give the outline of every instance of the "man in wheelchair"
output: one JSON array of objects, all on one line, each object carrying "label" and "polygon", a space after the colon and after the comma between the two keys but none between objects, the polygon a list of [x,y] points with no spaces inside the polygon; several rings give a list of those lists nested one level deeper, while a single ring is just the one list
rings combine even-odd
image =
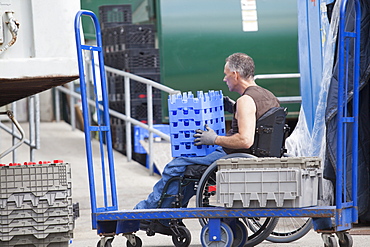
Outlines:
[{"label": "man in wheelchair", "polygon": [[[226,62],[224,68],[224,79],[230,91],[239,93],[241,95],[235,102],[228,97],[224,97],[224,107],[226,111],[233,113],[233,117],[231,127],[226,136],[218,136],[212,129],[207,126],[205,131],[198,129],[194,135],[195,139],[195,145],[217,145],[221,146],[213,152],[203,157],[179,157],[174,159],[166,165],[162,174],[162,178],[157,182],[153,188],[153,192],[149,194],[147,199],[139,202],[134,209],[167,208],[172,207],[173,197],[161,198],[164,187],[166,186],[167,194],[174,195],[178,193],[179,187],[175,184],[169,185],[167,189],[166,183],[173,177],[182,177],[188,165],[204,165],[208,166],[217,160],[231,153],[256,153],[251,148],[255,141],[256,125],[257,120],[272,108],[276,108],[280,106],[277,98],[269,91],[257,85],[254,79],[254,70],[255,68],[253,59],[247,55],[242,53],[235,53],[226,58]],[[186,207],[189,200],[196,192],[192,186],[188,186],[183,190],[182,197],[182,207]],[[165,229],[169,227],[166,221],[160,221],[164,224],[163,228],[157,228],[159,233],[171,235],[170,231]],[[151,222],[142,222],[141,229],[145,230]]]}]

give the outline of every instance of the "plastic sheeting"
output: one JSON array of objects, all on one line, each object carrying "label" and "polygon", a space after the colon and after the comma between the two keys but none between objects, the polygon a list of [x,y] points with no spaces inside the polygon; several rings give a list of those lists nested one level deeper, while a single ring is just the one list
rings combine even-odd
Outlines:
[{"label": "plastic sheeting", "polygon": [[[304,111],[305,109],[301,108],[301,110],[296,127],[290,136],[286,139],[286,146],[288,153],[297,156],[302,156],[306,157],[315,156],[321,157],[323,161],[325,160],[326,142],[325,133],[326,129],[325,122],[325,117],[328,91],[332,76],[332,70],[334,62],[334,57],[338,31],[339,11],[339,1],[335,5],[333,11],[330,26],[328,22],[328,18],[322,16],[322,26],[329,26],[324,49],[324,56],[323,73],[317,108],[316,108],[314,124],[312,132],[309,132],[306,121]],[[330,181],[324,180],[323,189],[323,205],[330,205],[333,197],[332,185]]]},{"label": "plastic sheeting", "polygon": [[[338,65],[336,59],[336,48],[339,14],[339,9],[341,1],[337,0],[334,5],[328,34],[324,50],[324,63],[323,74],[318,106],[315,115],[313,131],[309,133],[304,116],[304,109],[301,109],[297,125],[291,135],[286,142],[288,153],[298,156],[318,156],[322,158],[324,169],[324,182],[323,187],[324,191],[323,205],[332,205],[334,197],[333,191],[335,183],[336,173],[336,145],[337,123],[336,113],[337,109],[337,82]],[[368,83],[370,79],[370,0],[361,0],[362,17],[361,26],[361,42],[360,81],[361,88],[360,95],[359,138],[359,163],[358,198],[359,220],[365,222],[370,222],[370,130],[369,126],[370,120],[370,87]],[[354,11],[354,5],[352,0],[348,0],[347,11],[348,16],[346,26],[346,30],[350,31],[353,30]],[[350,134],[347,134],[348,151],[346,151],[348,160],[350,162],[351,155],[350,144],[352,141]],[[345,187],[349,193],[352,181],[349,178]],[[351,174],[351,166],[347,165],[347,174]],[[348,90],[353,89],[350,84]]]}]

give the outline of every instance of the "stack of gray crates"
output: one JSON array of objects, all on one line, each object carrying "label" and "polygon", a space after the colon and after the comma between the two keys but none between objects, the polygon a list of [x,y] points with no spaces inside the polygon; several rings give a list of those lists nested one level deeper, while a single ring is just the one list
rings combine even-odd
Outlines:
[{"label": "stack of gray crates", "polygon": [[322,177],[321,160],[317,157],[284,157],[282,158],[240,158],[222,159],[217,161],[218,166],[217,179],[217,198],[218,202],[229,208],[294,208],[316,206],[322,194],[322,187],[321,189]]},{"label": "stack of gray crates", "polygon": [[72,237],[74,225],[73,208],[71,194],[71,168],[69,164],[56,161],[53,163],[23,165],[19,164],[0,165],[0,246],[26,246],[47,247],[68,246]]}]

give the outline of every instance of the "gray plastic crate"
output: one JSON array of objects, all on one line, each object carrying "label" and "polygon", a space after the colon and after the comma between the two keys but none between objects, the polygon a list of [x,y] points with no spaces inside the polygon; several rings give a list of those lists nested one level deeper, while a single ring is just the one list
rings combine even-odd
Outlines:
[{"label": "gray plastic crate", "polygon": [[18,227],[0,226],[0,230],[1,232],[0,237],[0,241],[7,242],[5,241],[10,241],[14,236],[31,235],[38,239],[42,239],[46,238],[49,234],[54,233],[65,233],[73,230],[75,224],[71,223],[67,223],[69,224],[55,225],[40,225],[30,226]]},{"label": "gray plastic crate", "polygon": [[67,189],[63,191],[54,191],[46,192],[41,196],[36,196],[32,193],[15,193],[9,196],[7,200],[7,202],[15,202],[15,203],[19,208],[23,203],[28,201],[33,203],[31,204],[37,207],[38,203],[43,201],[49,203],[47,204],[52,205],[57,201],[61,199],[65,199],[69,197],[71,197],[71,189]]},{"label": "gray plastic crate", "polygon": [[35,203],[34,202],[36,201],[23,201],[21,205],[13,201],[10,202],[5,199],[1,200],[0,198],[0,215],[9,215],[9,213],[14,211],[15,210],[23,210],[32,209],[32,210],[41,212],[44,210],[51,208],[55,208],[68,207],[72,205],[72,198],[68,197],[69,198],[57,199],[59,200],[54,200],[52,204],[48,203],[48,201],[44,201],[40,200]]},{"label": "gray plastic crate", "polygon": [[0,221],[4,219],[11,219],[28,218],[49,217],[66,216],[73,215],[73,206],[68,206],[68,207],[46,208],[38,209],[32,208],[34,209],[13,210],[1,210],[2,214],[3,213],[0,217]]},{"label": "gray plastic crate", "polygon": [[282,158],[242,158],[222,159],[217,162],[218,166],[217,179],[217,201],[230,208],[290,208],[316,206],[321,195],[322,172],[320,159],[316,157],[305,157],[301,158],[293,157],[286,157]]},{"label": "gray plastic crate", "polygon": [[303,169],[310,168],[321,168],[321,159],[317,157],[285,157],[279,158],[267,157],[265,158],[239,158],[221,159],[217,161],[218,170],[224,169],[259,168],[299,168]]},{"label": "gray plastic crate", "polygon": [[5,199],[14,193],[31,192],[36,196],[43,196],[46,192],[66,190],[71,188],[71,166],[67,163],[59,163],[55,164],[46,164],[28,165],[6,166],[0,166],[0,199]]},{"label": "gray plastic crate", "polygon": [[74,232],[70,231],[69,232],[61,233],[54,233],[46,234],[44,238],[37,238],[33,235],[29,235],[15,236],[9,241],[1,241],[0,239],[0,246],[5,247],[25,246],[46,247],[66,247],[68,246],[70,241],[73,237],[73,233]]},{"label": "gray plastic crate", "polygon": [[[71,194],[72,189],[71,182],[71,168],[69,164],[65,163],[58,163],[52,164],[43,164],[7,166],[0,166],[0,246],[34,245],[35,246],[62,246],[70,241],[69,233],[73,232],[74,227],[74,221],[73,208]],[[31,240],[36,238],[37,242]],[[31,236],[29,239],[24,236]]]},{"label": "gray plastic crate", "polygon": [[21,218],[13,219],[9,218],[1,220],[0,224],[0,228],[4,226],[11,228],[30,226],[32,226],[36,228],[39,227],[54,225],[62,225],[69,224],[69,222],[73,222],[73,215],[69,215],[71,216],[64,216],[48,217],[38,216],[40,217],[25,218]]}]

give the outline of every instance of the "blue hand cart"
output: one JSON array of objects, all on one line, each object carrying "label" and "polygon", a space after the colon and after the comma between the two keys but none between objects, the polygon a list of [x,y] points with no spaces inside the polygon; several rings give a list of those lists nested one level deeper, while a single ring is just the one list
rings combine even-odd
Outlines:
[{"label": "blue hand cart", "polygon": [[[233,242],[233,233],[231,229],[222,219],[231,219],[257,217],[308,217],[335,220],[329,230],[320,230],[325,246],[332,247],[337,246],[333,233],[337,234],[340,246],[352,246],[353,242],[348,232],[358,219],[357,200],[357,183],[352,183],[352,190],[349,198],[343,184],[346,184],[346,177],[347,161],[345,157],[346,143],[346,134],[348,130],[352,130],[353,138],[352,147],[353,153],[351,162],[352,170],[350,181],[357,181],[357,163],[358,155],[357,151],[358,129],[359,83],[359,63],[360,31],[360,2],[356,0],[355,5],[356,12],[355,31],[349,32],[345,30],[345,18],[347,1],[342,1],[340,27],[339,60],[338,115],[336,193],[336,206],[325,206],[319,207],[270,209],[262,208],[242,208],[238,209],[217,207],[213,208],[177,208],[138,210],[119,210],[118,207],[110,125],[109,118],[108,96],[106,84],[100,26],[97,18],[93,12],[82,10],[77,13],[75,19],[75,29],[84,122],[85,139],[91,203],[92,221],[92,227],[102,237],[97,246],[109,247],[115,235],[121,234],[127,238],[127,246],[142,246],[142,241],[134,234],[139,230],[140,220],[203,218],[209,218],[208,223],[202,228],[201,237],[203,246],[231,246]],[[92,132],[98,133],[100,142],[101,165],[104,200],[104,206],[98,208],[96,199],[94,168],[92,156],[91,136]],[[93,125],[90,120],[89,113],[89,99],[87,91],[85,75],[85,66],[83,50],[89,52],[91,59],[91,69],[94,86],[94,94],[98,94],[97,87],[101,88],[102,100],[95,99],[95,107],[97,111],[97,124]],[[82,16],[90,16],[95,25],[96,37],[96,45],[82,45],[81,40],[81,33],[80,29]],[[348,70],[349,60],[348,52],[350,48],[349,43],[352,39],[354,45],[353,78],[349,78]],[[347,100],[352,97],[353,102],[352,117],[347,114]],[[97,79],[95,65],[96,57],[98,61],[100,82]],[[349,80],[353,80],[353,92],[347,93]],[[175,246],[188,246],[180,244],[174,240]]]}]

